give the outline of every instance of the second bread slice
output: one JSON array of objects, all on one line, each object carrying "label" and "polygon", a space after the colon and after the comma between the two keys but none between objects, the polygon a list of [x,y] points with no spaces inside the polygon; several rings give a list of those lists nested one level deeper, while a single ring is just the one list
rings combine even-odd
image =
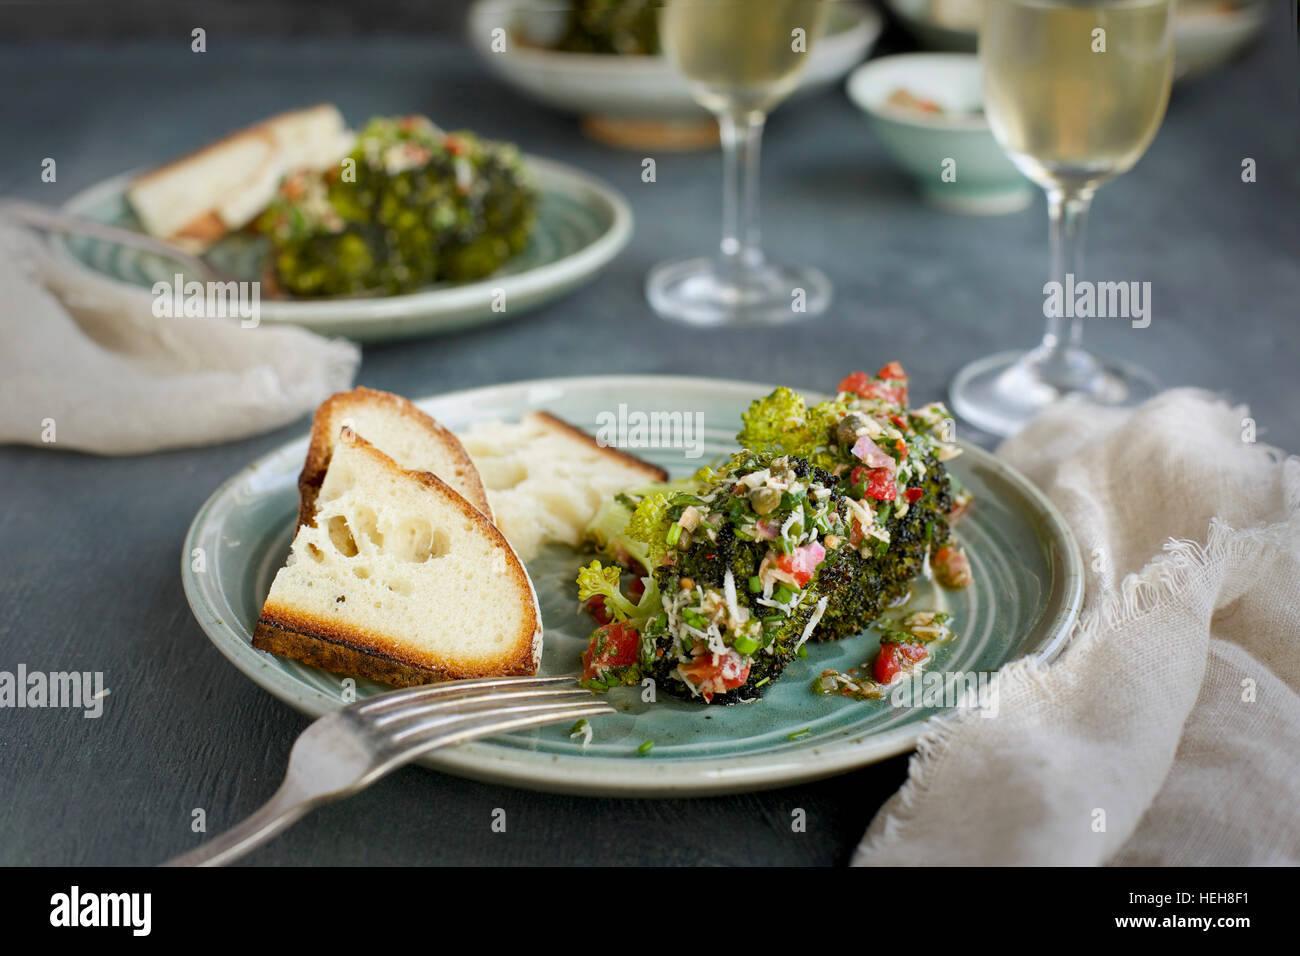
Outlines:
[{"label": "second bread slice", "polygon": [[541,623],[535,592],[518,558],[498,529],[479,511],[432,474],[405,470],[350,429],[343,427],[316,499],[315,523],[298,527],[287,565],[277,573],[255,631],[253,646],[333,671],[405,686],[446,679],[536,673],[541,647]]},{"label": "second bread slice", "polygon": [[386,392],[358,386],[351,391],[335,394],[320,405],[315,415],[307,457],[299,479],[300,503],[299,524],[312,524],[319,489],[325,477],[342,426],[347,426],[403,468],[433,473],[491,520],[493,513],[477,469],[456,436],[405,398]]}]

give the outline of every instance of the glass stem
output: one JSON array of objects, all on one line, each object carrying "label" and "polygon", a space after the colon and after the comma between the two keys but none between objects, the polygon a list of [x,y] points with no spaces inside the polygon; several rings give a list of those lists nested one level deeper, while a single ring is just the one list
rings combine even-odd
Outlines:
[{"label": "glass stem", "polygon": [[1047,191],[1051,278],[1062,291],[1062,308],[1059,315],[1048,316],[1040,353],[1043,357],[1040,366],[1043,375],[1051,384],[1067,389],[1078,388],[1092,371],[1092,363],[1081,355],[1082,322],[1079,316],[1066,317],[1075,283],[1083,279],[1083,246],[1086,221],[1093,194],[1091,189],[1076,190],[1055,189]]},{"label": "glass stem", "polygon": [[766,117],[761,112],[746,111],[738,113],[721,113],[718,118],[724,158],[723,231],[721,245],[721,253],[724,266],[734,279],[763,262],[760,241],[758,201],[760,144]]}]

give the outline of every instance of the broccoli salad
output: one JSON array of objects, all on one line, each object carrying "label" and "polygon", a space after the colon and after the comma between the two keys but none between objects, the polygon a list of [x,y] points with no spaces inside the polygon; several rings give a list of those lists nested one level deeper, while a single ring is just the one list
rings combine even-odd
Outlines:
[{"label": "broccoli salad", "polygon": [[[628,491],[605,503],[587,528],[587,537],[600,556],[578,573],[578,595],[598,625],[583,656],[583,684],[597,690],[653,679],[667,693],[712,704],[754,700],[811,641],[832,640],[860,633],[888,607],[909,595],[912,581],[929,568],[945,587],[963,587],[970,581],[969,563],[950,535],[950,525],[970,504],[970,495],[956,485],[943,464],[957,454],[950,415],[940,402],[909,410],[906,377],[898,363],[889,363],[875,377],[856,372],[843,380],[834,399],[811,406],[790,389],[780,388],[750,405],[737,438],[742,450],[716,468],[705,468],[690,478]],[[909,649],[908,668],[925,660]]]},{"label": "broccoli salad", "polygon": [[287,177],[256,227],[271,240],[271,273],[276,286],[293,295],[308,296],[407,292],[438,281],[467,281],[490,274],[525,247],[535,218],[536,191],[528,180],[519,151],[511,144],[485,141],[468,132],[445,133],[422,115],[395,118],[375,117],[359,132],[354,149],[338,168],[327,172],[301,171]]}]

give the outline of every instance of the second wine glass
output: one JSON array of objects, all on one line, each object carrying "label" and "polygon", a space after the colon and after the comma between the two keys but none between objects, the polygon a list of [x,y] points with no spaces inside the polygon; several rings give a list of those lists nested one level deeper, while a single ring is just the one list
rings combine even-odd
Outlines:
[{"label": "second wine glass", "polygon": [[646,295],[652,307],[663,317],[698,325],[773,324],[822,313],[831,299],[831,283],[816,268],[780,265],[767,261],[759,241],[758,184],[760,143],[767,114],[796,87],[805,62],[823,25],[828,0],[666,0],[660,15],[660,34],[665,53],[688,80],[695,99],[717,116],[724,155],[722,243],[716,256],[669,261],[654,268],[647,278]]},{"label": "second wine glass", "polygon": [[[979,38],[986,111],[996,139],[1021,171],[1046,190],[1050,220],[1051,278],[1058,288],[1068,288],[1083,275],[1082,245],[1085,219],[1097,186],[1129,170],[1144,153],[1161,124],[1169,97],[1173,65],[1173,0],[986,0]],[[979,428],[997,435],[1011,435],[1044,408],[1067,395],[1103,405],[1135,405],[1153,395],[1158,386],[1152,374],[1123,360],[1099,358],[1083,348],[1081,319],[1052,312],[1041,344],[1028,352],[1005,352],[977,360],[960,370],[949,389],[953,410]]]}]

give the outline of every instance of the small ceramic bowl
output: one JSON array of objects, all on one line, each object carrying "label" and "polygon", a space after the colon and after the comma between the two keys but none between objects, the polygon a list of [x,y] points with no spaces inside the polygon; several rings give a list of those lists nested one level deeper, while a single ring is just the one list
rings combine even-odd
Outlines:
[{"label": "small ceramic bowl", "polygon": [[[983,112],[980,66],[976,55],[951,53],[918,53],[889,56],[870,61],[852,72],[846,85],[849,98],[867,114],[868,122],[893,158],[913,178],[926,199],[948,210],[972,214],[1004,214],[1024,208],[1033,199],[1034,187],[1013,165],[996,141]],[[898,90],[939,106],[938,113],[889,102]]]},{"label": "small ceramic bowl", "polygon": [[[467,27],[470,42],[497,76],[529,97],[557,109],[584,116],[584,132],[609,144],[631,147],[699,148],[717,146],[716,120],[694,100],[689,85],[665,56],[625,56],[563,52],[545,47],[564,31],[568,7],[553,0],[476,0],[469,9]],[[833,4],[825,32],[811,47],[810,59],[792,98],[833,86],[866,56],[883,29],[883,18],[875,9],[856,1]],[[496,52],[500,28],[508,31],[505,52]]]}]

